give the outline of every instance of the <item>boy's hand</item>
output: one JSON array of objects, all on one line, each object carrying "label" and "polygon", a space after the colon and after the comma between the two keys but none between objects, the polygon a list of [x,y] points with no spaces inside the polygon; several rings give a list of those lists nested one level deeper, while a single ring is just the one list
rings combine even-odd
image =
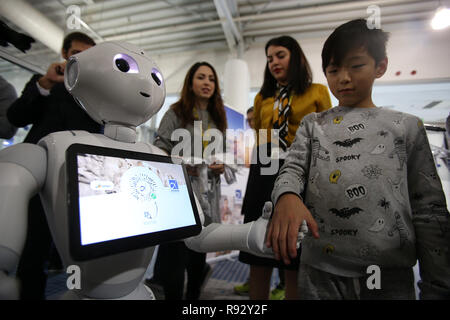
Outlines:
[{"label": "boy's hand", "polygon": [[295,258],[297,254],[297,243],[299,230],[304,219],[308,227],[314,237],[319,239],[318,226],[307,208],[298,196],[294,194],[289,193],[281,196],[276,204],[267,235],[266,242],[266,246],[273,249],[275,256],[277,260],[283,259],[285,264],[290,264],[290,258]]}]

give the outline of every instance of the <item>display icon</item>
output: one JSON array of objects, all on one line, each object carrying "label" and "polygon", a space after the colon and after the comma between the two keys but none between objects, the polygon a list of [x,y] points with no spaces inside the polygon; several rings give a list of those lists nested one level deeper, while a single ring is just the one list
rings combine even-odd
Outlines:
[{"label": "display icon", "polygon": [[169,184],[171,191],[179,191],[179,189],[178,185],[177,180],[169,180]]}]

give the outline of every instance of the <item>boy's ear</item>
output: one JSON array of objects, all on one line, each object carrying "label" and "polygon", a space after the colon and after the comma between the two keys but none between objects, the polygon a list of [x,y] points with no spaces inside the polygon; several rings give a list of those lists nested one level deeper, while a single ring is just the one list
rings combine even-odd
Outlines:
[{"label": "boy's ear", "polygon": [[386,56],[385,58],[381,60],[378,64],[376,68],[376,78],[378,78],[382,77],[385,73],[387,69],[388,63],[388,59]]}]

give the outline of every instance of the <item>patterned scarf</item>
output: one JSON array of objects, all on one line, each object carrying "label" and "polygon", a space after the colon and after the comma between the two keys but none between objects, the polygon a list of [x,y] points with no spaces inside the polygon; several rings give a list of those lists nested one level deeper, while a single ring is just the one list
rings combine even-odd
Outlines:
[{"label": "patterned scarf", "polygon": [[292,102],[292,96],[290,96],[290,86],[280,86],[279,93],[275,101],[273,109],[273,128],[279,130],[279,145],[285,152],[288,146],[287,144],[288,126],[288,118],[290,110],[291,100]]}]

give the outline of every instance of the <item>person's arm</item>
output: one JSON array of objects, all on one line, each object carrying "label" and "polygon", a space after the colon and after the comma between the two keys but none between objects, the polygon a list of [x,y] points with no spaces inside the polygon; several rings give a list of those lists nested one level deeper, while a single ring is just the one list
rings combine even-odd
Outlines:
[{"label": "person's arm", "polygon": [[48,69],[46,74],[38,79],[38,83],[41,88],[45,90],[51,90],[55,84],[64,82],[64,73],[66,62],[65,60],[64,62],[56,63],[51,64]]},{"label": "person's arm", "polygon": [[310,159],[311,137],[310,123],[311,115],[307,115],[302,121],[297,131],[296,136],[292,144],[284,165],[283,165],[275,182],[272,194],[272,202],[276,205],[269,228],[266,245],[273,248],[274,253],[277,259],[282,259],[287,264],[291,263],[289,257],[294,258],[298,252],[296,246],[298,233],[303,220],[305,220],[314,237],[319,237],[317,224],[311,214],[302,201],[301,195],[305,188],[308,180],[308,175]]},{"label": "person's arm", "polygon": [[[208,177],[210,177],[210,175],[219,176],[225,172],[225,165],[223,162],[226,160],[224,159],[221,161],[213,160],[213,162],[212,163],[208,165]],[[222,151],[224,155],[226,152],[226,141],[225,134],[221,133],[222,143]]]},{"label": "person's arm", "polygon": [[9,108],[7,115],[9,122],[18,127],[23,127],[30,124],[34,124],[41,116],[43,114],[46,103],[46,98],[55,84],[64,82],[64,70],[66,62],[59,63],[54,63],[50,65],[45,75],[34,75],[26,85],[21,95]]},{"label": "person's arm", "polygon": [[214,163],[209,165],[208,167],[214,175],[219,175],[223,173],[224,173],[225,169],[225,165],[220,163],[215,163],[214,161]]},{"label": "person's arm", "polygon": [[38,119],[39,119],[43,112],[45,103],[45,97],[41,96],[41,95],[36,84],[41,75],[34,75],[26,85],[23,90],[21,96],[12,103],[7,112],[8,121],[12,124],[17,127],[23,127],[27,125],[32,124]]},{"label": "person's arm", "polygon": [[316,101],[317,108],[317,112],[321,112],[330,109],[332,106],[332,104],[328,89],[326,86],[320,85],[319,88],[319,95]]},{"label": "person's arm", "polygon": [[407,135],[407,143],[408,189],[412,213],[412,219],[416,236],[416,245],[421,279],[418,284],[420,291],[420,299],[450,299],[450,222],[445,197],[440,180],[422,121],[414,118],[407,121],[406,129],[413,133]]},{"label": "person's arm", "polygon": [[11,104],[17,99],[17,95],[14,87],[0,76],[0,138],[5,139],[9,139],[13,137],[17,131],[17,128],[10,123],[7,118],[7,111]]},{"label": "person's arm", "polygon": [[173,110],[169,109],[164,115],[161,121],[157,131],[157,135],[154,144],[157,147],[164,150],[170,155],[173,147],[174,147],[175,143],[174,141],[171,141],[171,137],[172,133],[178,128],[178,120],[176,115]]}]

